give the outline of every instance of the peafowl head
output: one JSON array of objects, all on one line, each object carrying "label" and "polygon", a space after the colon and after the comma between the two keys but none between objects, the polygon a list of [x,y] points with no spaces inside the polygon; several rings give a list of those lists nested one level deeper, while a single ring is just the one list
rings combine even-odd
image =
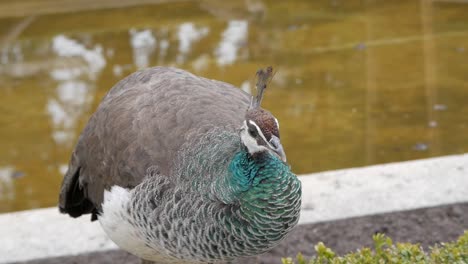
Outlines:
[{"label": "peafowl head", "polygon": [[251,155],[254,155],[259,153],[268,151],[276,155],[284,162],[286,162],[286,156],[280,141],[279,128],[279,122],[270,112],[260,107],[263,93],[266,88],[267,84],[272,78],[272,67],[268,67],[267,69],[257,71],[257,84],[256,82],[257,93],[256,97],[253,97],[249,108],[247,111],[243,124],[240,130],[240,135],[241,141]]}]

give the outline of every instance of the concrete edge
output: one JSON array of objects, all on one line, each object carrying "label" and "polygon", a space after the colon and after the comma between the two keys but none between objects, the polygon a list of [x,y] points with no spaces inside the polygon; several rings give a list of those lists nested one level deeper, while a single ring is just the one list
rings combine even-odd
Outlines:
[{"label": "concrete edge", "polygon": [[415,209],[464,202],[468,202],[468,154],[463,154],[418,160],[393,163],[318,173],[306,175],[300,177],[303,184],[303,198],[300,224],[313,223],[382,213]]},{"label": "concrete edge", "polygon": [[[468,202],[468,154],[419,160],[317,173],[299,176],[302,182],[303,200],[300,224],[308,224],[368,215],[430,207],[458,203]],[[88,252],[102,251],[116,249],[116,245],[106,237],[99,224],[90,222],[88,217],[73,219],[65,215],[59,214],[57,208],[46,208],[0,215],[0,263],[4,263],[80,254]]]}]

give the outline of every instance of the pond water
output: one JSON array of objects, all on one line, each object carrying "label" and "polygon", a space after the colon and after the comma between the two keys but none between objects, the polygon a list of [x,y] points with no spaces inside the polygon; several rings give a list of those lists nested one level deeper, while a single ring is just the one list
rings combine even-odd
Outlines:
[{"label": "pond water", "polygon": [[0,213],[55,205],[61,180],[77,137],[105,93],[119,80],[138,69],[158,65],[169,65],[186,69],[196,74],[228,82],[247,90],[251,90],[257,68],[272,65],[278,70],[263,102],[264,107],[271,110],[281,122],[282,141],[292,168],[297,174],[468,152],[468,15],[468,5],[458,1],[338,1],[259,1],[180,1],[176,2],[139,0],[115,3],[81,0],[71,6],[63,6],[52,1],[1,1],[0,9]]}]

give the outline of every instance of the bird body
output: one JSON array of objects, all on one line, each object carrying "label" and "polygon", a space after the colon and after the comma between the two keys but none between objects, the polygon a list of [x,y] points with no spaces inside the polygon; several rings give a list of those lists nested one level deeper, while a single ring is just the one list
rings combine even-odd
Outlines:
[{"label": "bird body", "polygon": [[133,74],[116,85],[105,97],[80,136],[62,185],[59,204],[60,210],[74,217],[89,213],[98,220],[107,234],[117,245],[140,258],[160,263],[224,263],[240,257],[255,255],[271,249],[296,225],[299,216],[301,197],[300,183],[287,164],[279,139],[278,121],[268,112],[260,108],[251,109],[250,96],[228,84],[199,77],[178,69],[157,67]]}]

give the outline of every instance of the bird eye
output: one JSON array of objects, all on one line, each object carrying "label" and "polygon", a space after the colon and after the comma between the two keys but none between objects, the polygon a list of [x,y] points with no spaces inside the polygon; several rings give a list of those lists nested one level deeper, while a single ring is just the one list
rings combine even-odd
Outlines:
[{"label": "bird eye", "polygon": [[249,127],[248,131],[251,136],[253,137],[257,137],[258,135],[258,133],[256,129]]}]

